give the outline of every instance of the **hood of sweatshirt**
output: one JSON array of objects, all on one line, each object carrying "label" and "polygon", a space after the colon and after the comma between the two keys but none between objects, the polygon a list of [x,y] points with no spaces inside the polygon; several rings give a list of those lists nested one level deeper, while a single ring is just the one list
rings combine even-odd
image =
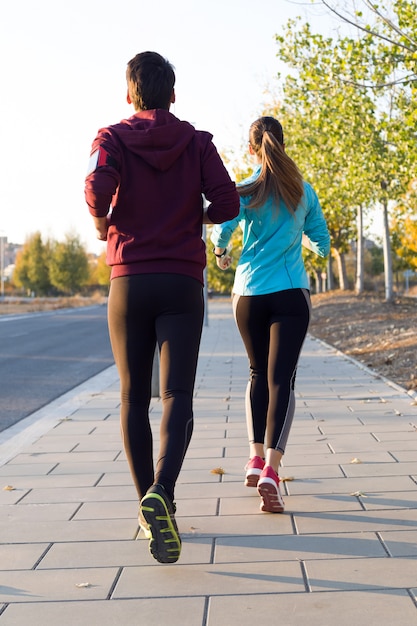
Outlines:
[{"label": "hood of sweatshirt", "polygon": [[165,109],[154,109],[139,112],[127,119],[111,127],[111,131],[115,133],[126,149],[144,159],[149,165],[161,171],[167,170],[180,156],[195,136],[197,132],[193,126],[185,121],[181,121]]}]

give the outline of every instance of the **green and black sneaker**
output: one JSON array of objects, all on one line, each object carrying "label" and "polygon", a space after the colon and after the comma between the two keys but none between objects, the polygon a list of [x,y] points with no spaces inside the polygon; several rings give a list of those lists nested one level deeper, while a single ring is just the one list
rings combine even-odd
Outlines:
[{"label": "green and black sneaker", "polygon": [[159,563],[173,563],[177,561],[180,555],[181,549],[181,541],[174,515],[176,510],[175,504],[170,499],[162,485],[156,484],[151,487],[141,501],[140,506],[140,513],[148,524],[151,536],[149,548],[152,555]]}]

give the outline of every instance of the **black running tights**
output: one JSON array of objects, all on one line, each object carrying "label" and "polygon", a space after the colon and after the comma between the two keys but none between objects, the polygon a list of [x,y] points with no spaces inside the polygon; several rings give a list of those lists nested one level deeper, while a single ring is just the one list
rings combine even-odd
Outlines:
[{"label": "black running tights", "polygon": [[[115,278],[111,282],[108,307],[108,321],[111,345],[120,378],[121,394],[121,426],[124,448],[135,485],[140,500],[154,482],[162,484],[173,499],[175,486],[193,430],[193,412],[192,403],[204,308],[202,285],[193,278],[176,274],[146,274]],[[153,459],[153,441],[149,418],[153,359],[157,344],[160,352],[160,391],[162,402],[162,415],[160,423],[160,446],[155,470]]]},{"label": "black running tights", "polygon": [[240,296],[234,295],[233,302],[235,318],[249,358],[250,376],[246,396],[246,415],[249,443],[260,443],[284,453],[295,410],[294,386],[297,363],[307,331],[310,318],[310,293],[304,289],[291,289],[259,296]]}]

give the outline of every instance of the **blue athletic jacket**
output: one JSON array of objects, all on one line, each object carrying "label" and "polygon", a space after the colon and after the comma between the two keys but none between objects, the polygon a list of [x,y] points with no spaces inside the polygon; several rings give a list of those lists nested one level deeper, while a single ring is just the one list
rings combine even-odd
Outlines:
[{"label": "blue athletic jacket", "polygon": [[[240,197],[240,213],[235,219],[213,226],[211,239],[215,246],[226,248],[235,229],[239,224],[243,232],[243,249],[236,269],[233,293],[245,296],[260,295],[295,288],[308,288],[309,284],[302,256],[302,238],[303,232],[309,238],[312,250],[321,257],[328,256],[330,249],[330,238],[326,222],[317,196],[310,184],[304,182],[304,195],[295,213],[291,213],[281,201],[277,211],[272,198],[260,209],[247,209],[250,197]],[[250,182],[259,175],[260,165],[251,177],[245,180],[243,184]]]}]

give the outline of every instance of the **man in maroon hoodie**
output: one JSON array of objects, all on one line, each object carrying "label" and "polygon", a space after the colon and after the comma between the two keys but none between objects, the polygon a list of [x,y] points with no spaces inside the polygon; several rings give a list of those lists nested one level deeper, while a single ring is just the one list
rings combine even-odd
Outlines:
[{"label": "man in maroon hoodie", "polygon": [[[108,319],[111,344],[121,383],[121,424],[124,447],[139,499],[139,524],[146,537],[150,539],[150,551],[157,562],[170,563],[179,560],[181,541],[175,518],[174,489],[193,430],[193,392],[203,317],[203,271],[206,262],[202,223],[221,223],[235,217],[239,211],[239,197],[212,141],[212,136],[177,118],[168,111],[175,100],[173,66],[156,52],[144,52],[135,56],[127,65],[127,101],[135,108],[135,114],[127,120],[100,130],[93,143],[85,189],[85,196],[99,239],[107,241],[107,262],[111,267],[111,282],[108,307]],[[160,385],[163,410],[160,428],[160,449],[154,470],[152,436],[149,419],[153,357],[157,342],[160,353]],[[202,193],[210,204],[204,212]]]}]

